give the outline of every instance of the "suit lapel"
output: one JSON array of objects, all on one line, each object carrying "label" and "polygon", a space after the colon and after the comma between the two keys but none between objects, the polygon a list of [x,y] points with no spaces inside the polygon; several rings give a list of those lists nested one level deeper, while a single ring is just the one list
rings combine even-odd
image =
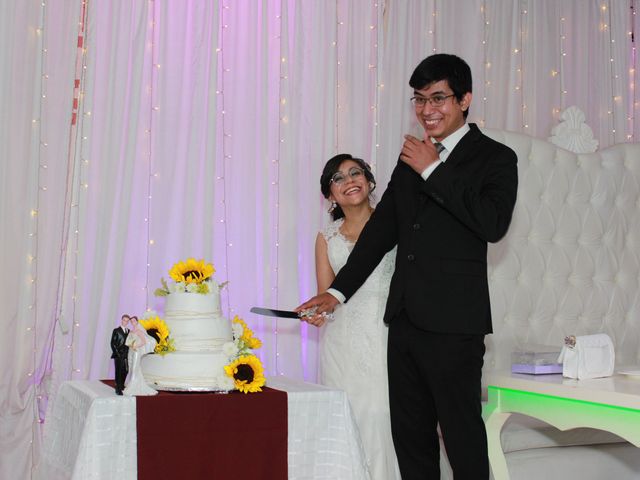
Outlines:
[{"label": "suit lapel", "polygon": [[477,143],[480,139],[482,135],[476,124],[469,124],[470,130],[461,139],[447,158],[446,163],[453,167],[470,158],[477,147]]}]

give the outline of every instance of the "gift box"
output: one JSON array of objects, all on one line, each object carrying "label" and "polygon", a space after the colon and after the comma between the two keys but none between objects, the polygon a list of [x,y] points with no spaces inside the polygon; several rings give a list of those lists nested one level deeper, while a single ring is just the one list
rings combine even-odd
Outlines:
[{"label": "gift box", "polygon": [[512,373],[537,374],[562,374],[563,370],[563,363],[558,363],[558,359],[561,349],[560,347],[537,345],[532,345],[511,353],[511,369]]}]

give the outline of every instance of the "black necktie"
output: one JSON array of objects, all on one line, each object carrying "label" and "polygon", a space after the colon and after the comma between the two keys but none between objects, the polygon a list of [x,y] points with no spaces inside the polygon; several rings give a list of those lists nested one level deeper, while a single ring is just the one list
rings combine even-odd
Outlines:
[{"label": "black necktie", "polygon": [[439,142],[435,142],[434,145],[439,155],[445,149],[444,145]]}]

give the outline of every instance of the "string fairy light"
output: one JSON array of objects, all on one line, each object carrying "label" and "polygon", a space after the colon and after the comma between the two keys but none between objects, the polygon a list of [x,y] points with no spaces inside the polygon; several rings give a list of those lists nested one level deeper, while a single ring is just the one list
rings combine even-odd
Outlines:
[{"label": "string fairy light", "polygon": [[433,9],[431,12],[431,27],[429,31],[431,32],[431,46],[432,44],[431,51],[435,54],[438,50],[436,47],[436,34],[435,36],[437,21],[438,14],[437,7],[437,2],[433,2]]},{"label": "string fairy light", "polygon": [[[79,206],[82,202],[81,197],[86,195],[89,185],[83,178],[89,161],[84,155],[84,146],[89,137],[84,128],[91,122],[91,110],[85,110],[84,97],[84,89],[87,69],[86,22],[88,11],[88,0],[83,1],[78,28],[75,75],[74,80],[74,93],[72,103],[71,128],[70,134],[68,172],[72,187],[68,191],[70,202],[70,219],[73,218],[73,243],[71,250],[73,254],[72,261],[73,274],[71,280],[71,309],[69,316],[71,323],[71,334],[68,346],[71,362],[71,378],[77,378],[81,371],[76,360],[76,352],[74,347],[81,325],[76,316],[76,307],[79,296],[78,291],[79,258],[80,210]],[[61,296],[61,307],[65,299],[66,273],[62,275]],[[77,143],[78,137],[80,138],[78,153],[81,160],[79,165],[76,161],[76,149],[71,146]],[[63,236],[68,239],[68,232]],[[82,112],[82,116],[78,116],[79,112]],[[67,270],[65,264],[63,271]],[[69,231],[71,227],[70,220]]]},{"label": "string fairy light", "polygon": [[427,36],[426,41],[426,45],[435,45],[434,32],[433,16],[432,15],[429,23],[430,23],[429,27],[425,34]]},{"label": "string fairy light", "polygon": [[[286,54],[282,53],[279,68],[278,96],[279,100],[278,111],[279,120],[277,136],[279,140],[278,145],[277,156],[271,161],[272,195],[275,208],[271,210],[275,212],[273,223],[273,231],[272,236],[274,240],[272,255],[274,267],[272,271],[272,285],[273,297],[278,305],[279,293],[279,232],[279,198],[280,160],[285,141],[285,129],[288,124],[289,104],[286,94],[288,90],[288,64]],[[279,323],[276,316],[273,320],[273,334],[275,349],[275,363],[274,367],[276,375],[284,375],[279,363]],[[285,52],[288,44],[288,36],[286,28],[286,22],[281,21],[284,11],[275,16],[278,21],[278,26],[281,52]],[[287,6],[281,4],[281,9]]]},{"label": "string fairy light", "polygon": [[45,151],[47,143],[43,138],[42,121],[47,88],[46,61],[46,45],[43,30],[46,20],[46,5],[42,1],[38,21],[38,27],[34,30],[40,49],[40,69],[41,75],[39,81],[40,100],[39,101],[37,118],[32,119],[32,125],[35,130],[32,134],[32,138],[37,138],[38,143],[37,154],[37,187],[35,199],[35,206],[30,207],[27,212],[30,222],[30,230],[27,236],[28,253],[26,259],[27,281],[25,287],[29,289],[27,311],[23,317],[29,320],[24,332],[31,336],[30,341],[32,348],[31,365],[28,369],[26,376],[26,383],[33,391],[36,398],[32,404],[33,410],[33,420],[31,426],[31,452],[32,456],[36,454],[35,447],[39,433],[39,428],[44,420],[42,413],[41,403],[42,397],[40,393],[43,372],[38,370],[37,340],[38,336],[38,311],[37,307],[38,295],[38,265],[37,261],[38,255],[39,213],[41,198],[46,189],[42,183],[42,170],[46,168],[46,163],[43,164],[43,160],[46,156]]},{"label": "string fairy light", "polygon": [[[552,67],[549,73],[551,82],[554,82],[559,84],[561,77],[560,73],[561,69],[560,65],[561,61],[560,59],[557,66]],[[552,107],[552,117],[556,123],[558,121],[561,110],[560,106],[556,105]],[[560,50],[562,50],[562,44],[564,40],[562,31],[563,25],[561,21],[558,25],[558,31]],[[561,8],[561,5],[558,7]]]},{"label": "string fairy light", "polygon": [[482,114],[478,124],[483,128],[485,125],[485,121],[487,110],[487,100],[488,92],[490,63],[488,57],[487,39],[488,33],[488,27],[489,23],[487,19],[487,10],[486,1],[483,1],[482,5],[480,6],[481,14],[483,21],[483,37],[482,41],[483,51],[484,73],[484,88],[482,100]]},{"label": "string fairy light", "polygon": [[[86,66],[85,30],[88,7],[88,0],[84,0],[81,5],[78,26],[72,105],[70,120],[64,202],[63,225],[61,231],[61,240],[55,309],[56,321],[59,325],[63,335],[70,335],[66,346],[68,353],[66,357],[69,361],[70,375],[72,379],[82,372],[75,362],[74,342],[76,338],[76,332],[80,325],[75,319],[77,295],[78,234],[78,195],[89,186],[85,183],[81,185],[80,178],[83,162],[77,166],[76,157],[76,152],[82,153],[82,142],[88,137],[78,131],[78,124],[84,124],[80,121],[79,113],[82,96],[81,92]],[[70,300],[71,300],[71,310],[68,316],[72,324],[70,332],[63,313],[67,296],[67,266],[68,262],[72,262],[73,270]],[[74,235],[71,248],[69,242],[72,222],[76,222],[73,228]],[[68,260],[69,251],[75,256]],[[80,141],[80,149],[74,147]],[[42,50],[46,54],[46,47]],[[48,78],[45,72],[44,78]]]},{"label": "string fairy light", "polygon": [[[228,124],[226,121],[226,101],[225,103],[226,78],[231,69],[226,67],[225,42],[226,31],[228,27],[227,20],[229,7],[228,3],[223,2],[220,16],[222,28],[220,36],[220,46],[217,50],[219,58],[219,68],[220,88],[216,89],[220,97],[220,102],[221,126],[223,135],[222,144],[222,160],[220,163],[220,174],[216,177],[221,185],[219,190],[222,198],[220,200],[222,216],[218,221],[223,225],[224,244],[225,248],[223,257],[225,262],[222,268],[228,273],[229,257],[229,248],[231,244],[228,240],[227,216],[226,193],[226,163],[230,160],[231,155],[227,153],[227,144],[231,135],[227,132]],[[229,295],[227,295],[226,303],[227,311],[232,312],[230,305]]]},{"label": "string fairy light", "polygon": [[382,29],[378,27],[381,25],[381,11],[378,0],[373,5],[373,17],[375,20],[375,27],[371,27],[373,47],[372,47],[375,68],[370,69],[372,73],[373,93],[373,103],[372,108],[374,133],[373,131],[374,148],[372,149],[371,160],[372,166],[374,173],[377,166],[378,151],[379,147],[379,108],[380,96],[382,92],[383,85],[381,81],[381,70],[378,66],[382,64],[381,49],[378,47],[383,40],[382,33]]},{"label": "string fairy light", "polygon": [[611,142],[616,143],[616,121],[614,113],[616,109],[616,104],[620,98],[615,92],[616,79],[615,70],[615,62],[613,54],[613,46],[614,40],[612,37],[610,25],[611,25],[611,15],[610,10],[605,3],[602,3],[600,7],[602,18],[600,30],[605,37],[609,48],[609,67],[611,79],[611,90],[608,98],[609,104],[607,111],[611,132]]},{"label": "string fairy light", "polygon": [[154,0],[149,0],[148,5],[148,13],[151,19],[148,30],[151,41],[147,42],[147,47],[151,61],[149,84],[147,89],[149,110],[148,113],[148,128],[144,130],[147,137],[147,182],[146,215],[145,219],[147,240],[145,270],[145,283],[142,289],[144,290],[146,302],[145,307],[146,311],[150,311],[150,290],[149,288],[152,252],[151,249],[156,244],[152,236],[151,222],[152,214],[152,205],[154,180],[159,176],[154,173],[153,153],[154,131],[154,119],[159,109],[155,103],[155,96],[157,80],[161,66],[157,63],[156,56],[157,55],[155,38],[156,32],[156,9]]},{"label": "string fairy light", "polygon": [[[567,107],[567,91],[565,87],[565,77],[564,73],[565,69],[566,49],[565,45],[566,37],[566,30],[565,17],[561,11],[560,24],[560,45],[559,68],[559,74],[556,75],[559,77],[560,99],[560,108],[558,113]],[[562,3],[559,3],[561,9],[562,9]]]},{"label": "string fairy light", "polygon": [[528,36],[527,21],[527,16],[528,12],[526,8],[522,8],[519,19],[520,23],[520,33],[518,39],[519,43],[518,47],[514,49],[513,54],[518,56],[519,67],[517,69],[517,77],[518,84],[515,89],[520,93],[522,109],[521,110],[521,119],[523,131],[526,132],[529,127],[527,120],[527,107],[525,95],[524,74],[523,70],[524,68],[524,47],[525,43],[524,39]]}]

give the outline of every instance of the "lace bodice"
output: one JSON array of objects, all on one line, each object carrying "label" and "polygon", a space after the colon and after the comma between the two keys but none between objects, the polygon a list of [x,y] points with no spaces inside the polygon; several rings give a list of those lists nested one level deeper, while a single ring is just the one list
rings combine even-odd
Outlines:
[{"label": "lace bodice", "polygon": [[[383,333],[387,334],[382,320],[388,294],[389,286],[394,268],[395,248],[384,256],[379,264],[358,291],[344,304],[337,307],[335,313],[336,321],[339,325],[332,325],[327,329],[334,332],[327,332],[330,336],[341,335],[348,340],[351,359],[363,372],[371,372],[372,358],[378,359],[382,352],[386,352],[386,336],[382,338]],[[346,263],[349,255],[355,244],[346,239],[340,232],[344,219],[339,219],[326,226],[322,233],[327,243],[327,249],[330,265],[336,274]],[[380,359],[384,364],[386,370],[386,358]]]},{"label": "lace bodice", "polygon": [[[340,228],[344,221],[344,217],[333,222],[326,226],[322,233],[328,245],[328,253],[330,264],[335,274],[345,265],[349,255],[355,244],[347,239],[340,232]],[[392,275],[394,270],[395,248],[384,256],[380,263],[361,287],[358,292],[365,290],[371,293],[383,292],[385,295],[385,301]]]}]

